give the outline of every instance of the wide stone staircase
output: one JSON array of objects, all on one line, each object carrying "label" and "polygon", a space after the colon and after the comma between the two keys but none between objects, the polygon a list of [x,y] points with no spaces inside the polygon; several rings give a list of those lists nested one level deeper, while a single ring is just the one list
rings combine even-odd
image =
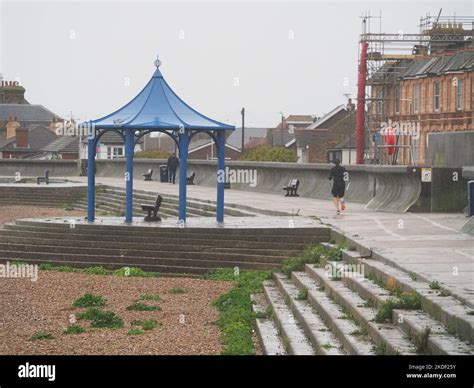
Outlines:
[{"label": "wide stone staircase", "polygon": [[131,267],[139,267],[147,271],[166,273],[198,275],[216,268],[231,268],[268,270],[276,267],[286,258],[305,248],[309,244],[314,244],[329,240],[329,229],[324,227],[310,228],[264,228],[254,229],[232,228],[189,228],[137,225],[93,225],[75,224],[73,228],[65,219],[64,223],[25,219],[4,225],[4,229],[0,229],[0,261],[20,260],[29,263],[50,263],[56,265],[66,265],[79,268],[97,266],[114,269],[126,266]]},{"label": "wide stone staircase", "polygon": [[87,186],[61,186],[61,187],[50,185],[27,186],[27,185],[18,184],[15,186],[0,186],[0,206],[5,205],[29,205],[45,207],[58,207],[74,203],[82,200],[86,198]]},{"label": "wide stone staircase", "polygon": [[[284,274],[275,272],[272,279],[264,283],[264,293],[253,295],[254,303],[253,307],[257,317],[257,330],[265,354],[291,354],[298,355],[319,354],[323,355],[430,354],[449,355],[473,354],[474,322],[474,309],[437,286],[418,280],[412,275],[372,258],[365,252],[360,252],[353,250],[342,250],[342,261],[331,262],[322,256],[319,264],[306,264],[304,270],[292,272],[290,279]],[[416,301],[412,306],[392,303],[401,295]],[[377,315],[381,310],[386,312],[387,319],[381,320]],[[342,277],[334,268],[348,271]],[[334,247],[328,243],[322,243],[329,248]]]},{"label": "wide stone staircase", "polygon": [[[125,189],[111,186],[101,185],[96,188],[95,200],[96,210],[102,213],[110,215],[125,215]],[[214,201],[206,201],[188,198],[187,205],[187,215],[191,217],[215,217],[216,211],[216,206]],[[141,209],[141,205],[154,205],[158,194],[150,191],[133,190],[133,216],[143,216],[144,212]],[[178,196],[161,194],[164,199],[160,207],[159,215],[163,218],[178,216]],[[245,209],[225,205],[225,215],[238,217],[247,216],[254,216],[259,214],[257,209],[246,208]],[[74,209],[83,210],[87,210],[87,198],[84,197],[73,205]]]}]

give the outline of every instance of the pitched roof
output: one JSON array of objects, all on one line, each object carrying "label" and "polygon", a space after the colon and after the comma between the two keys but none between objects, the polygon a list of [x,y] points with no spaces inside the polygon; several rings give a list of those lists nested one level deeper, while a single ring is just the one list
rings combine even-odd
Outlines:
[{"label": "pitched roof", "polygon": [[267,132],[268,143],[273,146],[282,146],[287,147],[289,143],[293,141],[295,137],[294,131],[293,133],[291,133],[287,130],[280,130],[272,129]]},{"label": "pitched roof", "polygon": [[[207,139],[201,139],[197,141],[192,143],[189,148],[188,153],[192,153],[197,151],[203,148],[209,147],[215,144],[213,140]],[[233,150],[238,152],[242,152],[239,148],[235,147],[228,143],[227,144],[226,142],[225,147]]]},{"label": "pitched roof", "polygon": [[440,55],[433,55],[428,57],[424,57],[412,59],[406,59],[394,62],[387,62],[376,72],[370,77],[369,84],[375,84],[381,82],[392,82],[401,79],[407,79],[423,77],[430,75],[437,75],[455,72],[474,71],[474,51],[472,50],[466,50],[454,52],[445,52]]},{"label": "pitched roof", "polygon": [[41,105],[17,104],[0,104],[0,121],[8,121],[9,117],[13,116],[17,117],[17,121],[26,125],[29,123],[50,123],[54,119],[58,119],[59,117],[48,109]]},{"label": "pitched roof", "polygon": [[[316,121],[312,124],[302,130],[298,129],[294,132],[299,135],[295,135],[294,138],[287,142],[285,145],[287,147],[292,146],[299,138],[305,145],[309,144],[314,137],[311,132],[315,130],[327,130],[321,126],[337,114],[342,111],[346,111],[347,109],[346,105],[339,105],[328,113],[323,116]],[[298,142],[299,145],[299,139]]]},{"label": "pitched roof", "polygon": [[0,144],[0,151],[9,151],[28,152],[39,151],[50,143],[58,138],[58,136],[47,128],[44,126],[40,125],[28,130],[28,148],[16,148],[16,138],[14,135],[12,138],[8,139]]},{"label": "pitched roof", "polygon": [[316,121],[312,124],[307,127],[307,129],[315,129],[319,128],[328,120],[334,116],[338,113],[347,109],[346,105],[343,105],[343,104],[336,107],[328,113],[323,116]]},{"label": "pitched roof", "polygon": [[258,138],[257,137],[250,139],[245,145],[245,150],[253,149],[259,147],[268,145],[268,142],[266,137]]},{"label": "pitched roof", "polygon": [[[260,138],[265,137],[267,132],[267,128],[255,127],[246,127],[244,131],[244,145],[253,138],[257,137]],[[230,134],[226,140],[227,143],[237,148],[241,149],[242,139],[242,128],[240,127],[234,131]]]},{"label": "pitched roof", "polygon": [[47,152],[60,153],[58,152],[71,153],[79,153],[79,136],[60,136],[55,140],[44,147],[40,150]]}]

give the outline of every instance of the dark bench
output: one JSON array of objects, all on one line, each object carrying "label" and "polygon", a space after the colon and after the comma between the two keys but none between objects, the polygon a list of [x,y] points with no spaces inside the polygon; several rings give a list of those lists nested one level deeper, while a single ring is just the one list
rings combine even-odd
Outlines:
[{"label": "dark bench", "polygon": [[299,185],[299,180],[297,179],[291,179],[287,186],[283,186],[283,190],[286,190],[286,197],[299,197],[299,195],[297,193],[297,192]]},{"label": "dark bench", "polygon": [[187,178],[187,184],[190,185],[194,185],[195,172],[191,172],[193,173],[188,177]]},{"label": "dark bench", "polygon": [[37,182],[38,186],[41,182],[46,182],[44,183],[49,184],[49,170],[45,170],[44,176],[41,176],[37,177]]},{"label": "dark bench", "polygon": [[142,210],[148,212],[147,216],[144,219],[146,222],[161,221],[161,217],[158,216],[158,212],[162,202],[162,196],[158,195],[156,200],[155,205],[141,205]]},{"label": "dark bench", "polygon": [[153,169],[149,169],[148,172],[147,172],[141,175],[143,176],[145,181],[151,181],[152,179]]}]

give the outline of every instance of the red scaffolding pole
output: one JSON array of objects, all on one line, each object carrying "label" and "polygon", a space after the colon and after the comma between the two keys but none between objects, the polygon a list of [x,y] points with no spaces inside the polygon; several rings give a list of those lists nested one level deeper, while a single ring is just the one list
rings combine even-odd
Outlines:
[{"label": "red scaffolding pole", "polygon": [[365,115],[365,91],[366,83],[367,61],[368,42],[363,41],[361,50],[359,67],[358,74],[358,89],[357,100],[356,123],[356,164],[363,164],[364,160],[364,149]]}]

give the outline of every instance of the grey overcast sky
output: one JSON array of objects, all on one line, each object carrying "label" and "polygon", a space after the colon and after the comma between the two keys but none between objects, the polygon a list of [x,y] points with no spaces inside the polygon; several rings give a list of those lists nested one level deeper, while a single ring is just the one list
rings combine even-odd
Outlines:
[{"label": "grey overcast sky", "polygon": [[[440,1],[362,2],[351,1],[265,2],[127,2],[123,1],[93,2],[32,2],[0,0],[0,70],[6,80],[18,79],[27,90],[26,97],[30,103],[44,105],[61,116],[68,117],[70,111],[81,120],[100,117],[118,108],[135,96],[148,81],[154,70],[153,62],[158,53],[162,61],[161,72],[178,95],[196,109],[213,118],[240,126],[240,108],[246,106],[248,126],[275,126],[280,120],[280,110],[285,114],[322,114],[346,101],[344,93],[356,94],[358,39],[361,29],[361,14],[368,10],[374,15],[382,14],[382,31],[387,32],[419,32],[419,18],[427,14],[436,15],[441,7],[444,15],[473,16],[473,1]],[[378,22],[373,19],[372,32],[378,32]]]}]

